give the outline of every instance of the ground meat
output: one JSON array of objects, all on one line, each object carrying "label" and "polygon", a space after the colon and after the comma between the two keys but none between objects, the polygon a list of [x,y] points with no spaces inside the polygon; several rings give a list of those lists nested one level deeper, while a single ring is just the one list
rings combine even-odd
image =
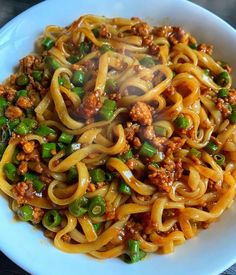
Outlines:
[{"label": "ground meat", "polygon": [[197,50],[208,54],[208,55],[212,55],[213,51],[213,45],[207,45],[203,43],[201,44],[199,44]]},{"label": "ground meat", "polygon": [[167,142],[167,138],[165,137],[154,137],[156,138],[152,139],[151,143],[159,150],[157,151],[162,151],[160,152],[164,151],[166,140]]},{"label": "ground meat", "polygon": [[142,144],[139,138],[138,137],[134,137],[133,141],[133,145],[135,149],[139,149],[140,148]]},{"label": "ground meat", "polygon": [[100,95],[99,91],[95,91],[88,93],[84,96],[83,101],[80,107],[79,113],[86,119],[88,119],[94,116],[95,116],[98,111],[102,106]]},{"label": "ground meat", "polygon": [[132,158],[130,159],[126,162],[126,164],[130,170],[133,170],[135,165],[135,160]]},{"label": "ground meat", "polygon": [[148,46],[152,45],[153,41],[153,35],[149,35],[144,37],[143,36],[142,43],[144,46]]},{"label": "ground meat", "polygon": [[99,31],[100,37],[105,38],[110,38],[111,36],[111,34],[108,29],[106,25],[101,25]]},{"label": "ground meat", "polygon": [[150,54],[154,55],[159,56],[160,50],[160,46],[159,45],[151,44],[149,46],[149,50]]},{"label": "ground meat", "polygon": [[16,106],[12,106],[12,105],[8,107],[7,108],[5,112],[6,117],[12,120],[12,119],[19,118],[23,115],[23,114],[22,110],[18,107]]},{"label": "ground meat", "polygon": [[172,187],[174,176],[173,178],[173,173],[162,167],[160,168],[156,168],[152,166],[154,165],[149,165],[148,168],[151,172],[148,176],[150,183],[155,185],[167,192],[169,192],[171,189],[171,185]]},{"label": "ground meat", "polygon": [[18,182],[12,189],[12,191],[13,195],[19,205],[20,204],[27,203],[28,198],[29,199],[33,199],[35,194],[35,191],[31,183],[29,182]]},{"label": "ground meat", "polygon": [[171,33],[172,33],[173,29],[173,27],[169,26],[163,26],[161,27],[157,27],[152,30],[152,33],[158,37],[163,37],[168,38]]},{"label": "ground meat", "polygon": [[121,99],[121,94],[119,92],[116,92],[112,93],[108,95],[109,99],[117,101]]},{"label": "ground meat", "polygon": [[126,139],[127,141],[132,142],[134,139],[136,134],[139,130],[139,126],[140,127],[138,124],[134,124],[130,122],[129,123],[128,121],[127,126],[124,130]]},{"label": "ground meat", "polygon": [[152,125],[149,126],[141,128],[141,134],[144,139],[146,139],[151,140],[155,138],[156,136],[154,129]]},{"label": "ground meat", "polygon": [[43,165],[39,162],[32,161],[34,162],[29,162],[28,164],[30,169],[40,174],[42,173],[44,169],[43,170]]},{"label": "ground meat", "polygon": [[229,104],[234,105],[236,105],[236,90],[235,89],[231,89],[228,96],[228,100]]},{"label": "ground meat", "polygon": [[168,140],[167,141],[165,145],[167,146],[167,149],[166,154],[169,155],[178,151],[182,148],[186,141],[186,139],[178,137],[174,137]]},{"label": "ground meat", "polygon": [[25,153],[28,154],[32,153],[34,150],[35,146],[35,142],[33,141],[26,141],[28,142],[24,143],[22,147]]},{"label": "ground meat", "polygon": [[29,55],[20,60],[20,70],[25,73],[30,74],[31,74],[33,69],[35,69],[40,66],[41,61],[42,62],[41,58],[34,55]]},{"label": "ground meat", "polygon": [[28,161],[30,160],[38,162],[40,161],[40,154],[38,150],[39,149],[34,149],[31,153],[26,155],[25,159]]},{"label": "ground meat", "polygon": [[176,92],[176,91],[175,87],[171,85],[172,86],[168,86],[163,93],[164,96],[168,98],[168,97],[173,96]]},{"label": "ground meat", "polygon": [[19,97],[16,103],[16,105],[17,105],[22,108],[25,109],[31,108],[33,105],[33,104],[29,97],[25,97],[21,96],[22,97]]},{"label": "ground meat", "polygon": [[18,174],[23,175],[26,173],[27,173],[28,169],[28,162],[26,161],[21,161],[21,163],[19,165],[17,170]]},{"label": "ground meat", "polygon": [[25,154],[22,152],[21,152],[16,155],[16,159],[19,161],[21,161],[25,160]]},{"label": "ground meat", "polygon": [[135,103],[130,112],[130,116],[132,120],[137,122],[142,125],[151,125],[152,123],[152,115],[151,111],[150,106],[145,103],[141,102],[136,102],[138,103]]},{"label": "ground meat", "polygon": [[175,167],[174,180],[177,180],[181,178],[183,173],[182,163],[181,159],[177,160],[175,163]]},{"label": "ground meat", "polygon": [[221,112],[223,117],[226,118],[227,118],[230,113],[230,111],[227,107],[223,99],[221,98],[217,98],[216,104],[216,108]]},{"label": "ground meat", "polygon": [[[40,175],[40,180],[46,184],[48,185],[49,184],[52,182],[52,178],[48,175]],[[46,170],[42,171],[45,172],[45,171]]]},{"label": "ground meat", "polygon": [[88,186],[87,191],[89,192],[93,192],[97,189],[96,188],[95,184],[91,183],[89,183]]},{"label": "ground meat", "polygon": [[44,236],[48,238],[53,239],[55,238],[56,232],[53,232],[49,230],[45,230],[44,232]]},{"label": "ground meat", "polygon": [[43,217],[44,213],[43,209],[36,207],[34,207],[33,210],[33,216],[32,223],[36,224],[40,223]]},{"label": "ground meat", "polygon": [[71,239],[70,235],[66,233],[66,234],[63,235],[62,238],[63,241],[68,243],[72,240]]},{"label": "ground meat", "polygon": [[171,44],[175,45],[179,43],[184,43],[186,39],[186,35],[185,32],[182,28],[178,27],[173,27],[173,31],[170,35],[169,38],[169,42],[170,40]]},{"label": "ground meat", "polygon": [[145,37],[149,36],[149,35],[151,31],[151,29],[150,25],[144,22],[141,22],[133,26],[132,27],[131,29],[132,33],[140,36]]},{"label": "ground meat", "polygon": [[12,102],[14,100],[16,92],[16,90],[10,87],[6,86],[0,85],[0,94],[1,96],[5,96],[6,97],[8,101]]},{"label": "ground meat", "polygon": [[228,73],[232,73],[232,66],[231,68],[228,64],[224,64],[223,63],[222,68],[228,72]]}]

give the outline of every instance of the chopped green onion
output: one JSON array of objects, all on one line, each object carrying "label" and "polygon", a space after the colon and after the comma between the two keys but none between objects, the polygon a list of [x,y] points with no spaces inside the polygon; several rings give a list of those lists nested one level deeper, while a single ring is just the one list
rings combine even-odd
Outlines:
[{"label": "chopped green onion", "polygon": [[32,72],[32,76],[35,81],[41,82],[43,78],[43,72],[42,71],[38,71],[36,70]]},{"label": "chopped green onion", "polygon": [[95,37],[98,38],[100,34],[99,29],[97,28],[93,28],[92,31]]},{"label": "chopped green onion", "polygon": [[79,71],[75,71],[72,76],[71,82],[76,86],[83,86],[85,81],[85,73],[81,70],[77,70]]},{"label": "chopped green onion", "polygon": [[129,255],[125,255],[127,256],[123,259],[128,263],[135,263],[139,261],[146,256],[146,253],[144,251],[140,250],[140,246],[139,241],[130,239],[128,242]]},{"label": "chopped green onion", "polygon": [[225,156],[221,154],[217,154],[213,156],[214,159],[217,164],[221,166],[224,165],[225,161]]},{"label": "chopped green onion", "polygon": [[4,97],[0,96],[0,108],[1,110],[5,110],[8,105],[8,103],[6,99]]},{"label": "chopped green onion", "polygon": [[2,154],[3,155],[5,150],[7,146],[7,143],[3,142],[0,142],[0,160],[2,158]]},{"label": "chopped green onion", "polygon": [[36,130],[35,132],[37,135],[45,137],[49,135],[56,135],[56,131],[53,129],[45,125],[40,125]]},{"label": "chopped green onion", "polygon": [[219,148],[213,141],[209,141],[209,142],[204,148],[207,153],[212,154],[216,153],[216,152]]},{"label": "chopped green onion", "polygon": [[188,46],[193,49],[196,50],[198,48],[198,44],[196,43],[191,43],[193,44],[189,44]]},{"label": "chopped green onion", "polygon": [[159,168],[159,167],[158,163],[154,162],[153,162],[148,165],[150,165],[154,167],[155,168]]},{"label": "chopped green onion", "polygon": [[225,88],[223,88],[219,90],[217,94],[217,97],[222,98],[224,98],[228,96],[229,92],[229,90]]},{"label": "chopped green onion", "polygon": [[147,157],[151,157],[157,153],[157,149],[147,142],[145,141],[142,146],[139,152],[140,155],[143,156]]},{"label": "chopped green onion", "polygon": [[17,170],[14,164],[10,163],[6,163],[4,166],[4,172],[7,178],[11,181],[16,181],[18,177],[17,176]]},{"label": "chopped green onion", "polygon": [[60,136],[58,140],[58,141],[62,143],[69,144],[71,143],[74,137],[74,136],[67,133],[63,132]]},{"label": "chopped green onion", "polygon": [[104,197],[99,196],[95,196],[90,200],[88,208],[88,215],[91,217],[95,217],[102,216],[105,212],[106,211],[105,202],[103,198]]},{"label": "chopped green onion", "polygon": [[90,174],[92,182],[97,183],[97,182],[101,182],[105,181],[105,174],[104,170],[101,169],[101,168],[98,168],[90,170]]},{"label": "chopped green onion", "polygon": [[53,72],[57,69],[61,67],[59,62],[57,60],[50,56],[46,56],[44,60],[46,65],[47,65],[49,69]]},{"label": "chopped green onion", "polygon": [[230,80],[230,74],[229,76],[228,72],[224,71],[217,75],[216,79],[216,83],[219,85],[224,87],[224,86],[228,85],[228,84]]},{"label": "chopped green onion", "polygon": [[33,187],[37,193],[41,193],[43,190],[45,186],[45,184],[41,181],[39,179],[35,179],[34,181],[33,179],[32,185],[33,183]]},{"label": "chopped green onion", "polygon": [[121,180],[119,185],[119,189],[118,189],[120,193],[122,193],[126,195],[131,195],[131,189],[126,183],[124,180]]},{"label": "chopped green onion", "polygon": [[205,75],[209,76],[211,72],[209,69],[204,69],[203,71]]},{"label": "chopped green onion", "polygon": [[99,48],[101,49],[99,49],[102,54],[103,54],[108,51],[112,51],[113,49],[111,45],[107,43],[105,45],[105,43]]},{"label": "chopped green onion", "polygon": [[116,176],[117,175],[113,172],[108,172],[106,173],[105,174],[105,180],[109,182],[112,182],[113,180]]},{"label": "chopped green onion", "polygon": [[19,153],[19,149],[17,148],[16,148],[12,156],[11,162],[16,165],[19,165],[20,161],[16,158],[18,153]]},{"label": "chopped green onion", "polygon": [[76,167],[71,167],[68,172],[68,181],[70,182],[74,182],[78,180],[78,171]]},{"label": "chopped green onion", "polygon": [[21,207],[17,209],[17,214],[19,218],[23,221],[28,222],[26,221],[31,221],[33,217],[33,208],[29,205],[25,205],[21,206]]},{"label": "chopped green onion", "polygon": [[154,129],[157,136],[159,136],[166,137],[167,135],[167,131],[165,127],[159,126],[154,126]]},{"label": "chopped green onion", "polygon": [[80,217],[84,215],[88,210],[88,199],[86,197],[82,197],[78,199],[77,199],[70,204],[68,208],[71,214],[76,217]]},{"label": "chopped green onion", "polygon": [[42,158],[48,158],[52,157],[52,151],[56,151],[56,143],[43,143],[42,146]]},{"label": "chopped green onion", "polygon": [[147,57],[142,58],[139,62],[140,62],[140,64],[144,66],[149,68],[155,66],[155,62],[152,58],[147,56]]},{"label": "chopped green onion", "polygon": [[95,223],[94,225],[93,223],[94,230],[97,232],[101,229],[102,223]]},{"label": "chopped green onion", "polygon": [[74,92],[81,98],[83,98],[83,97],[85,93],[84,89],[81,87],[75,87],[71,90]]},{"label": "chopped green onion", "polygon": [[81,144],[79,143],[71,143],[73,144],[69,144],[65,149],[65,153],[67,156],[72,154],[74,152],[80,149],[81,148]]},{"label": "chopped green onion", "polygon": [[[236,111],[233,111],[229,117],[229,121],[234,124],[236,123]],[[233,109],[233,108],[232,107],[232,109]]]},{"label": "chopped green onion", "polygon": [[45,50],[49,50],[53,47],[55,43],[50,37],[47,37],[43,40],[42,45],[45,49]]},{"label": "chopped green onion", "polygon": [[201,152],[195,148],[191,148],[189,151],[189,154],[198,158],[202,157],[201,156]]},{"label": "chopped green onion", "polygon": [[91,43],[83,42],[81,42],[79,46],[79,51],[81,55],[85,55],[89,53],[91,50],[91,45],[92,47]]},{"label": "chopped green onion", "polygon": [[58,84],[61,86],[63,86],[65,82],[65,78],[63,77],[59,77],[58,80]]},{"label": "chopped green onion", "polygon": [[60,225],[62,220],[62,218],[58,211],[54,209],[52,210],[50,210],[45,213],[47,214],[44,214],[42,221],[43,226],[46,228],[54,228]]},{"label": "chopped green onion", "polygon": [[113,100],[106,99],[103,104],[102,108],[100,109],[99,113],[103,119],[110,120],[112,117],[116,108],[116,102]]},{"label": "chopped green onion", "polygon": [[113,116],[114,115],[114,111],[106,109],[101,108],[101,111],[100,109],[99,113],[102,118],[106,120],[110,120]]},{"label": "chopped green onion", "polygon": [[32,129],[36,129],[37,127],[37,121],[34,119],[29,118],[25,118],[21,121],[29,128],[30,132]]},{"label": "chopped green onion", "polygon": [[8,121],[8,119],[4,116],[0,116],[0,128],[1,128],[5,125],[7,125]]},{"label": "chopped green onion", "polygon": [[123,154],[118,157],[120,159],[124,162],[128,161],[129,159],[133,158],[133,154],[131,150],[128,150],[127,152]]},{"label": "chopped green onion", "polygon": [[118,89],[118,82],[114,79],[108,79],[106,82],[105,89],[104,89],[107,95],[108,94],[114,92]]},{"label": "chopped green onion", "polygon": [[25,86],[29,83],[29,79],[27,75],[26,74],[22,74],[18,76],[16,80],[16,84],[19,86]]},{"label": "chopped green onion", "polygon": [[57,143],[57,146],[59,150],[64,150],[66,147],[66,145],[62,143]]},{"label": "chopped green onion", "polygon": [[20,122],[17,126],[14,131],[19,135],[25,135],[29,133],[29,128],[22,122],[24,121]]},{"label": "chopped green onion", "polygon": [[43,190],[45,186],[45,184],[41,181],[39,179],[38,175],[32,172],[27,172],[24,176],[24,181],[30,181],[32,183],[33,187],[37,193],[41,193]]},{"label": "chopped green onion", "polygon": [[80,62],[81,56],[79,55],[72,55],[68,57],[68,62],[71,62],[69,63],[74,64],[78,62],[79,60]]},{"label": "chopped green onion", "polygon": [[27,97],[28,93],[28,91],[26,90],[20,90],[16,92],[16,100],[20,97]]},{"label": "chopped green onion", "polygon": [[8,124],[11,131],[15,129],[18,124],[20,123],[20,119],[16,118],[18,119],[15,119],[11,121],[10,120]]},{"label": "chopped green onion", "polygon": [[189,126],[189,122],[187,118],[181,115],[177,117],[174,122],[176,127],[180,129],[187,129]]},{"label": "chopped green onion", "polygon": [[38,180],[38,175],[32,172],[27,172],[24,176],[23,180],[25,181],[29,181],[33,183],[34,180]]}]

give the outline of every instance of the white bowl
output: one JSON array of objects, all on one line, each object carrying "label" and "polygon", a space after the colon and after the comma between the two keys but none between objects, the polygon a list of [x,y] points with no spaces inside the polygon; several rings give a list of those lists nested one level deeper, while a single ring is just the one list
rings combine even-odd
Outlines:
[{"label": "white bowl", "polygon": [[[99,261],[84,255],[66,254],[58,250],[43,236],[42,232],[36,230],[29,224],[21,222],[14,222],[13,215],[8,206],[7,200],[0,195],[0,215],[1,219],[0,228],[0,248],[12,260],[30,273],[47,275],[60,274],[70,275],[75,274],[103,274],[124,275],[157,273],[166,275],[171,274],[192,275],[201,274],[218,274],[236,262],[236,204],[224,213],[222,217],[207,230],[203,231],[195,238],[176,248],[175,253],[163,256],[155,255],[148,256],[145,260],[133,265],[128,265],[117,259]],[[145,19],[154,24],[169,24],[182,26],[193,34],[198,40],[215,46],[215,56],[229,63],[236,69],[235,47],[236,43],[236,31],[226,23],[211,13],[189,2],[181,0],[167,0],[163,1],[151,0],[128,0],[124,1],[96,0],[79,1],[75,0],[53,0],[43,2],[18,16],[1,29],[0,34],[0,80],[6,78],[12,71],[13,67],[17,64],[19,59],[33,50],[34,41],[47,24],[57,24],[63,26],[70,23],[82,14],[90,13],[112,17],[119,16],[128,17],[137,16]]]}]

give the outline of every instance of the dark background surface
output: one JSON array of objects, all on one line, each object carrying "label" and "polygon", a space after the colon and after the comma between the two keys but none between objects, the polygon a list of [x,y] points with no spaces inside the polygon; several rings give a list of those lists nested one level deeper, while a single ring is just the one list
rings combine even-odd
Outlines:
[{"label": "dark background surface", "polygon": [[[235,28],[236,28],[236,15],[235,17],[236,9],[236,0],[193,0],[191,1],[211,11],[219,16]],[[7,22],[20,13],[30,7],[38,3],[43,2],[39,0],[0,0],[0,28]],[[0,252],[0,275],[26,275],[28,274],[17,266],[12,262],[5,256]],[[223,273],[225,275],[236,275],[236,265],[235,265]]]}]

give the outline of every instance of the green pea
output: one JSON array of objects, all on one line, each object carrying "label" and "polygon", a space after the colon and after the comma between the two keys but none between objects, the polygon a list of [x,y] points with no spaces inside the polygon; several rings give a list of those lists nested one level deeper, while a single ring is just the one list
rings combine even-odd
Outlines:
[{"label": "green pea", "polygon": [[228,84],[230,81],[230,74],[229,76],[228,72],[224,71],[217,75],[216,79],[216,83],[220,86],[224,87],[224,86],[228,85]]},{"label": "green pea", "polygon": [[26,74],[22,74],[18,76],[16,80],[16,84],[19,86],[25,86],[29,83],[29,79],[27,75]]},{"label": "green pea", "polygon": [[76,86],[83,86],[85,81],[85,73],[81,70],[77,70],[79,71],[75,71],[72,76],[72,80],[71,78],[72,83]]}]

